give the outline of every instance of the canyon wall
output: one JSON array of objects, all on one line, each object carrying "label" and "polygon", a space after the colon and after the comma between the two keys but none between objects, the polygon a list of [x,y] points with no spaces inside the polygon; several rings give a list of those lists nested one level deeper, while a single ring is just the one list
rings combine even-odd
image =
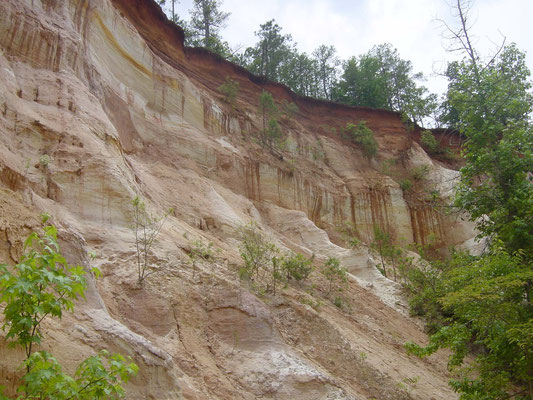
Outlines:
[{"label": "canyon wall", "polygon": [[[434,205],[435,192],[442,205],[450,199],[458,173],[431,159],[417,143],[417,132],[408,132],[398,113],[335,104],[296,96],[284,86],[262,80],[204,50],[184,48],[182,30],[166,20],[160,8],[149,0],[8,0],[0,2],[0,261],[12,263],[20,258],[22,238],[39,225],[38,213],[49,212],[60,229],[61,246],[71,262],[98,266],[104,274],[97,282],[91,278],[87,299],[61,321],[46,320],[47,340],[42,344],[68,366],[103,347],[129,355],[140,365],[140,374],[128,384],[128,399],[327,399],[455,399],[446,384],[445,360],[441,354],[425,362],[407,356],[401,345],[408,340],[425,341],[420,322],[410,319],[396,284],[379,275],[368,248],[375,225],[391,233],[399,244],[430,244],[436,248],[461,245],[472,237],[472,227]],[[239,281],[239,227],[253,220],[278,246],[316,256],[316,262],[337,256],[350,273],[350,284],[343,294],[346,305],[340,309],[318,293],[322,278],[316,272],[312,285],[289,286],[278,296],[260,295]],[[137,195],[145,200],[150,211],[160,215],[172,208],[152,253],[156,271],[141,288],[136,282],[134,239],[131,229],[131,199]],[[261,90],[269,90],[277,102],[294,102],[299,110],[281,122],[285,142],[272,152],[258,144],[262,123],[258,108]],[[347,124],[363,121],[372,129],[380,148],[373,160],[338,133]],[[13,390],[22,353],[5,347],[5,338],[0,335],[0,383]],[[216,260],[192,270],[187,254],[197,240],[213,242],[218,251]],[[240,83],[235,105],[227,104],[217,89],[228,77]],[[358,249],[347,248],[340,231],[346,227],[364,243]],[[410,178],[414,188],[403,191],[398,182]]]}]

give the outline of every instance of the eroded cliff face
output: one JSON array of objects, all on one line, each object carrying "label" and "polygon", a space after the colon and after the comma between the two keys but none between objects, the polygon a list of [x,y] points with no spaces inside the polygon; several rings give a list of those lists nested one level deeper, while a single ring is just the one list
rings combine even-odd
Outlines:
[{"label": "eroded cliff face", "polygon": [[[0,7],[0,259],[12,263],[20,256],[22,238],[38,226],[38,214],[46,210],[60,228],[61,245],[70,262],[99,266],[104,276],[90,283],[87,299],[60,322],[47,320],[44,346],[69,367],[103,347],[133,356],[141,372],[128,386],[128,398],[135,399],[373,399],[449,399],[457,397],[448,389],[444,357],[421,361],[407,356],[401,346],[406,340],[425,341],[420,323],[410,319],[395,284],[379,275],[366,245],[354,250],[346,248],[337,230],[348,222],[359,238],[369,244],[375,224],[394,234],[398,242],[426,244],[430,241],[442,247],[458,245],[472,237],[472,228],[431,207],[429,193],[438,189],[443,200],[450,196],[457,173],[428,158],[394,112],[348,107],[297,97],[282,86],[263,82],[235,66],[202,51],[184,48],[181,31],[166,20],[158,7],[148,0],[3,0]],[[238,281],[238,227],[253,220],[280,246],[315,256],[318,261],[335,255],[351,272],[343,309],[338,309],[311,287],[321,287],[320,274],[312,274],[312,284],[287,287],[281,295],[257,297],[255,292]],[[140,288],[137,284],[130,201],[136,195],[142,196],[155,214],[173,207],[154,248],[154,264],[158,271]],[[281,122],[287,145],[274,155],[256,143],[261,124],[257,100],[262,89],[271,91],[277,101],[294,101],[299,109],[293,118]],[[364,120],[374,132],[380,148],[377,158],[368,161],[355,145],[341,139],[337,128]],[[22,352],[6,348],[4,336],[0,336],[0,382],[13,390]],[[189,266],[187,252],[195,240],[212,241],[220,250],[215,263],[201,263],[197,273]],[[241,84],[235,108],[225,103],[217,90],[228,75]],[[397,182],[411,171],[423,171],[410,192],[404,193]],[[89,250],[98,255],[93,262],[87,258]]]}]

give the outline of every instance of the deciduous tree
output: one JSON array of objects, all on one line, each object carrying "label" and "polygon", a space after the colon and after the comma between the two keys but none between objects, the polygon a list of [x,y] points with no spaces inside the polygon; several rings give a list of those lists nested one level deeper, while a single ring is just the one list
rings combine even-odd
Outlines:
[{"label": "deciduous tree", "polygon": [[389,44],[381,44],[372,48],[369,52],[357,58],[353,57],[346,62],[341,79],[335,91],[335,99],[351,105],[366,106],[404,112],[413,122],[422,123],[423,118],[429,115],[436,106],[436,95],[430,95],[426,87],[416,84],[424,78],[421,73],[413,74],[411,62],[400,58],[398,51]]},{"label": "deciduous tree", "polygon": [[330,100],[332,99],[332,90],[336,82],[337,74],[337,67],[339,66],[340,62],[336,55],[336,50],[334,46],[320,45],[313,53],[316,68],[316,80],[319,85],[319,90],[318,97]]},{"label": "deciduous tree", "polygon": [[452,349],[451,367],[463,367],[468,353],[474,352],[475,361],[460,371],[459,377],[451,382],[453,388],[461,393],[461,399],[533,399],[533,230],[533,185],[529,176],[533,168],[533,135],[530,117],[533,105],[530,92],[531,84],[524,56],[514,45],[501,47],[488,62],[484,62],[472,45],[468,28],[468,13],[461,1],[457,0],[456,6],[459,28],[449,30],[456,49],[461,50],[464,56],[462,60],[450,64],[448,71],[449,82],[447,102],[455,114],[455,127],[467,138],[462,150],[466,163],[462,170],[455,204],[467,212],[480,233],[479,237],[489,241],[488,250],[480,257],[462,256],[454,257],[450,266],[441,272],[435,300],[448,315],[447,324],[430,337],[430,345],[425,348],[410,344],[410,350],[420,355],[427,355],[442,347]]},{"label": "deciduous tree", "polygon": [[[22,394],[16,399],[48,399],[61,400],[78,399],[82,400],[97,399],[116,399],[124,397],[125,393],[122,384],[137,373],[138,367],[119,354],[110,355],[106,350],[81,362],[73,377],[64,373],[60,364],[53,356],[45,351],[36,351],[36,347],[40,345],[44,336],[41,327],[43,320],[49,317],[61,318],[64,311],[73,311],[74,301],[84,296],[86,286],[85,271],[82,266],[71,266],[61,254],[57,241],[57,229],[51,225],[45,225],[43,234],[32,233],[25,242],[25,251],[20,262],[14,266],[0,265],[0,304],[6,305],[3,309],[4,321],[3,330],[7,332],[6,338],[10,346],[22,346],[25,351],[25,358],[21,366],[27,370],[16,390]],[[10,400],[2,394],[0,386],[0,400]],[[92,269],[98,275],[98,269]],[[44,217],[45,224],[48,217]]]}]

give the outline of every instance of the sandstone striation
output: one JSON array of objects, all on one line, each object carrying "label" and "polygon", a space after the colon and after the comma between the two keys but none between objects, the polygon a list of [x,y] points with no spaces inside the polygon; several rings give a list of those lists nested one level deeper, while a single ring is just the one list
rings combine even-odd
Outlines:
[{"label": "sandstone striation", "polygon": [[[22,239],[39,224],[39,213],[47,211],[60,229],[61,245],[70,262],[98,266],[104,275],[90,283],[86,301],[80,301],[75,314],[66,315],[62,321],[45,320],[47,336],[42,348],[51,351],[68,367],[103,347],[132,356],[141,372],[127,387],[128,399],[454,399],[456,395],[448,388],[444,354],[422,361],[407,356],[401,345],[408,340],[425,341],[421,323],[408,317],[397,284],[379,275],[366,244],[354,250],[347,248],[338,230],[347,223],[362,242],[370,244],[375,224],[392,233],[399,243],[433,244],[444,249],[472,239],[472,227],[428,204],[428,194],[437,190],[444,203],[452,194],[457,172],[430,158],[417,143],[417,132],[409,132],[396,112],[342,106],[297,96],[281,85],[266,82],[205,51],[183,47],[183,31],[166,20],[160,8],[149,0],[4,0],[0,4],[0,261],[11,263],[20,258]],[[350,283],[344,294],[346,306],[341,310],[305,285],[291,285],[275,296],[260,295],[238,279],[238,228],[252,219],[280,246],[314,256],[318,261],[337,256],[350,272]],[[136,194],[144,199],[149,209],[159,215],[172,208],[152,253],[156,273],[141,288],[137,284],[130,201]],[[292,101],[299,107],[295,117],[281,122],[287,145],[281,150],[270,153],[257,143],[261,122],[257,103],[262,89],[272,92],[277,102]],[[339,136],[339,127],[365,120],[379,143],[378,157],[369,161],[356,146]],[[23,353],[8,347],[0,333],[0,382],[12,393]],[[194,272],[186,256],[195,240],[210,241],[220,250],[214,262],[201,262]],[[217,89],[228,76],[241,84],[235,107],[226,104]],[[398,182],[415,171],[424,171],[407,194]],[[315,273],[312,284],[320,286],[321,278]]]}]

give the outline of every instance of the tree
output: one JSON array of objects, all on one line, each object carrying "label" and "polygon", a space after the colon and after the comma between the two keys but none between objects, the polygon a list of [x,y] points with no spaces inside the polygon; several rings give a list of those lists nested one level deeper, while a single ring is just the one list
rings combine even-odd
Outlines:
[{"label": "tree", "polygon": [[280,82],[285,84],[291,88],[295,92],[305,96],[318,97],[319,89],[319,85],[317,81],[318,72],[317,71],[317,64],[315,58],[310,58],[307,54],[294,52],[280,67]]},{"label": "tree", "polygon": [[[178,19],[177,15],[175,12],[175,2],[176,4],[177,0],[169,0],[171,4],[171,20],[176,23]],[[164,5],[166,4],[166,0],[158,0],[159,5],[163,6]]]},{"label": "tree", "polygon": [[193,279],[196,273],[197,267],[197,262],[201,260],[209,261],[214,262],[214,258],[213,241],[206,244],[201,240],[198,240],[193,242],[189,250],[188,254],[193,271]]},{"label": "tree", "polygon": [[239,82],[232,79],[228,76],[226,76],[225,82],[217,89],[225,96],[223,100],[230,104],[232,109],[235,107],[235,103],[238,91],[239,91]]},{"label": "tree", "polygon": [[132,217],[131,228],[134,232],[135,242],[138,279],[138,283],[142,284],[146,278],[154,273],[154,270],[150,271],[151,266],[149,262],[150,252],[155,241],[163,226],[165,219],[173,210],[169,209],[166,213],[160,216],[156,216],[149,213],[146,209],[145,203],[137,196],[131,201],[132,209],[131,219]]},{"label": "tree", "polygon": [[322,268],[322,273],[326,278],[329,282],[327,291],[325,296],[329,296],[333,289],[340,290],[340,284],[347,282],[347,270],[340,265],[340,261],[336,258],[330,256]]},{"label": "tree", "polygon": [[[180,2],[177,0],[168,0],[171,4],[170,9],[171,16],[170,17],[171,21],[180,26],[184,29],[186,36],[186,40],[187,38],[188,37],[190,33],[188,29],[188,26],[185,20],[183,20],[179,17],[175,11],[175,4]],[[163,7],[167,4],[167,0],[156,0],[158,4]]]},{"label": "tree", "polygon": [[482,235],[486,237],[499,237],[512,252],[523,249],[530,255],[533,250],[533,189],[527,173],[533,170],[533,143],[531,139],[533,134],[529,116],[532,110],[531,84],[524,54],[511,45],[504,48],[498,56],[485,66],[479,66],[479,56],[451,64],[449,68],[450,83],[447,95],[449,103],[457,110],[457,128],[467,139],[463,149],[463,154],[467,164],[461,171],[461,177],[456,204],[470,213]]},{"label": "tree", "polygon": [[224,47],[230,47],[222,41],[219,35],[219,29],[224,28],[230,13],[221,11],[220,8],[222,4],[222,0],[194,0],[192,10],[190,10],[191,18],[190,27],[192,34],[196,41],[195,44],[200,44],[204,47],[220,54]]},{"label": "tree", "polygon": [[[20,262],[13,267],[0,264],[0,305],[5,303],[3,328],[10,346],[20,346],[24,348],[26,357],[22,364],[26,372],[17,390],[22,395],[17,399],[56,399],[60,400],[77,399],[121,399],[125,394],[121,384],[137,373],[138,367],[118,354],[112,355],[104,351],[83,361],[77,369],[74,377],[64,374],[60,365],[52,355],[44,351],[35,351],[35,347],[41,344],[43,334],[40,328],[42,321],[49,316],[61,318],[64,311],[73,311],[75,300],[83,296],[86,287],[85,272],[82,266],[71,266],[61,254],[57,241],[57,229],[51,225],[45,225],[43,234],[32,233],[25,242],[24,253]],[[3,395],[0,389],[0,399],[9,399]],[[99,270],[92,269],[97,274]],[[43,221],[48,221],[46,216]]]},{"label": "tree", "polygon": [[42,321],[49,315],[61,318],[64,310],[72,311],[75,300],[82,296],[86,285],[84,276],[85,272],[81,266],[69,266],[64,258],[59,252],[57,241],[57,232],[55,227],[49,225],[44,228],[43,238],[32,232],[25,242],[25,252],[20,262],[13,268],[13,272],[4,264],[0,265],[1,278],[0,283],[0,303],[7,303],[4,312],[5,320],[2,329],[7,330],[7,338],[14,345],[19,345],[25,348],[26,361],[34,351],[34,346],[40,344],[43,336],[40,327]]},{"label": "tree", "polygon": [[489,241],[488,250],[480,257],[462,256],[452,258],[451,264],[440,276],[440,287],[437,301],[448,315],[447,324],[430,337],[430,346],[422,347],[410,344],[408,349],[419,355],[427,355],[442,347],[451,348],[450,367],[463,366],[466,355],[474,349],[475,361],[450,383],[461,395],[461,399],[533,399],[533,240],[533,186],[528,175],[533,170],[532,131],[530,116],[533,105],[529,75],[524,56],[514,45],[501,47],[486,64],[473,47],[470,39],[467,8],[458,0],[456,6],[459,28],[449,30],[455,45],[454,49],[462,51],[464,59],[450,64],[447,71],[449,82],[447,97],[448,107],[454,111],[454,126],[467,138],[462,150],[466,165],[462,168],[455,204],[468,213],[480,233],[478,237]]},{"label": "tree", "polygon": [[392,245],[391,237],[389,233],[383,230],[379,226],[375,225],[374,228],[374,239],[371,245],[372,248],[377,251],[381,259],[381,265],[382,271],[384,276],[387,277],[385,258],[387,253],[387,249]]},{"label": "tree", "polygon": [[295,51],[291,35],[285,35],[281,34],[281,28],[273,19],[260,26],[260,30],[254,33],[260,40],[254,47],[246,48],[245,55],[247,59],[247,68],[254,73],[265,77],[270,80],[280,81],[280,72],[283,65],[288,63]]},{"label": "tree", "polygon": [[316,68],[316,79],[320,86],[320,90],[318,96],[325,99],[330,100],[332,99],[331,92],[333,87],[336,82],[337,72],[337,68],[340,63],[339,59],[336,56],[336,50],[334,46],[321,45],[313,52]]},{"label": "tree", "polygon": [[346,62],[340,82],[334,92],[334,99],[352,105],[386,109],[404,112],[413,122],[422,123],[423,118],[430,115],[436,106],[436,95],[430,95],[425,87],[417,85],[416,81],[423,80],[422,73],[413,74],[411,62],[400,58],[398,51],[389,44],[381,44],[372,48],[369,52],[357,58],[353,57]]},{"label": "tree", "polygon": [[262,145],[264,148],[267,144],[272,151],[273,148],[273,144],[277,142],[282,137],[281,128],[278,121],[279,115],[279,109],[274,101],[271,93],[263,90],[259,100],[262,119],[262,124],[261,139]]},{"label": "tree", "polygon": [[255,223],[252,222],[238,229],[241,237],[240,253],[244,263],[244,267],[240,272],[241,278],[246,278],[252,280],[257,280],[262,279],[266,271],[270,270],[273,257],[280,253],[276,246],[268,240]]},{"label": "tree", "polygon": [[283,258],[279,256],[280,251],[259,229],[257,225],[252,222],[240,228],[240,232],[242,241],[240,246],[241,256],[244,262],[243,268],[239,271],[240,277],[248,279],[256,284],[264,283],[266,291],[271,291],[275,296],[277,283],[283,279],[281,267]]},{"label": "tree", "polygon": [[[436,320],[440,320],[442,325],[430,337],[430,345],[422,347],[409,343],[407,347],[409,351],[420,356],[426,356],[441,348],[449,348],[452,352],[448,365],[458,372],[457,377],[450,381],[452,388],[461,393],[461,399],[506,399],[512,397],[519,399],[533,399],[533,338],[531,334],[533,326],[533,313],[531,305],[533,274],[531,262],[521,253],[509,254],[500,241],[493,244],[490,252],[480,257],[474,257],[458,252],[446,268],[441,269],[433,288],[426,286],[420,288],[417,304],[430,312],[440,311],[441,316],[431,315]],[[471,352],[476,359],[470,365],[464,366],[465,358]],[[425,276],[434,275],[435,269],[426,272]]]}]

